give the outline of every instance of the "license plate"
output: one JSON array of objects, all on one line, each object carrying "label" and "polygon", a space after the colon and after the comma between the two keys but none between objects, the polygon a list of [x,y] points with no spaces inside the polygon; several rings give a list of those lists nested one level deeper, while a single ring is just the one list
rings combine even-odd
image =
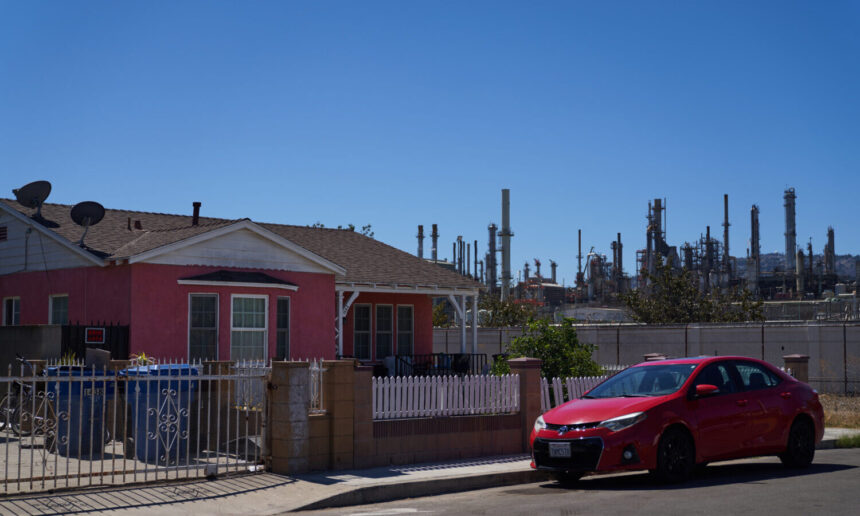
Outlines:
[{"label": "license plate", "polygon": [[571,458],[571,448],[570,443],[566,442],[561,442],[557,443],[551,442],[549,444],[549,456],[553,458]]}]

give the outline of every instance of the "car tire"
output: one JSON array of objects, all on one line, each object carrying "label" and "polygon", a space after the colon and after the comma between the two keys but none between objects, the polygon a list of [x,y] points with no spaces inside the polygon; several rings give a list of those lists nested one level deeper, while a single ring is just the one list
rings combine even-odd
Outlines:
[{"label": "car tire", "polygon": [[807,419],[796,419],[792,425],[789,434],[786,451],[779,455],[780,459],[785,466],[795,468],[803,468],[807,467],[812,463],[815,452],[815,434],[813,425]]},{"label": "car tire", "polygon": [[575,485],[582,477],[585,474],[581,472],[558,472],[554,474],[556,479],[562,486],[566,486],[566,487]]},{"label": "car tire", "polygon": [[694,444],[689,434],[680,428],[669,428],[660,439],[657,456],[657,467],[654,471],[655,476],[663,483],[677,483],[685,481],[689,478],[695,467],[695,453]]}]

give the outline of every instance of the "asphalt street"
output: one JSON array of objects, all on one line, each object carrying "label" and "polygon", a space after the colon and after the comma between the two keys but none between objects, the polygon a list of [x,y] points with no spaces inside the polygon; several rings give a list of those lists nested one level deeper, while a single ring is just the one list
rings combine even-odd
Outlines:
[{"label": "asphalt street", "polygon": [[673,515],[778,514],[782,516],[819,514],[838,515],[856,514],[860,505],[860,449],[818,450],[813,466],[803,470],[786,470],[775,456],[720,463],[709,466],[690,481],[680,485],[667,486],[658,484],[646,473],[635,473],[586,477],[575,487],[565,488],[552,481],[405,500],[380,504],[307,512],[301,514],[331,515],[471,514],[500,516],[505,515],[637,515],[648,514]]}]

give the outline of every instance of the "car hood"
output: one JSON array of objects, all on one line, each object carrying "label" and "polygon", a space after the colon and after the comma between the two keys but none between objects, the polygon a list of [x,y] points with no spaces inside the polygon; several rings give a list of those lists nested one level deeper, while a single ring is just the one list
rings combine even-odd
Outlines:
[{"label": "car hood", "polygon": [[547,423],[567,425],[598,422],[636,412],[644,412],[665,401],[667,396],[641,397],[590,399],[580,399],[568,402],[547,412],[543,416]]}]

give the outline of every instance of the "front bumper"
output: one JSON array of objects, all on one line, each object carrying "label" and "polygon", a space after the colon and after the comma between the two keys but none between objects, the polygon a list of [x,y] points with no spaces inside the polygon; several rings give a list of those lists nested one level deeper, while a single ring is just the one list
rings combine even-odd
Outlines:
[{"label": "front bumper", "polygon": [[[536,438],[533,443],[533,458],[536,469],[555,471],[575,471],[584,472],[597,470],[604,447],[602,438],[597,437],[577,439],[548,439]],[[567,443],[570,447],[570,457],[551,457],[550,452],[550,443]]]}]

